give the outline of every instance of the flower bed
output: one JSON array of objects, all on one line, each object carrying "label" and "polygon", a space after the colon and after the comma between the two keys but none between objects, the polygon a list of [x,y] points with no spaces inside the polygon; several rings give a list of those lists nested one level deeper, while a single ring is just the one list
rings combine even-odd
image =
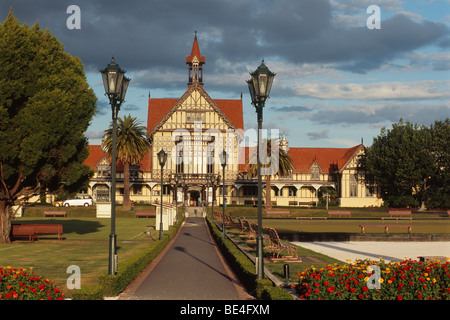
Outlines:
[{"label": "flower bed", "polygon": [[0,267],[0,300],[63,300],[63,294],[60,289],[57,288],[52,281],[36,275],[31,270],[23,269],[14,269],[9,266],[5,268]]},{"label": "flower bed", "polygon": [[385,263],[385,260],[375,261],[367,260],[357,260],[352,264],[339,265],[335,264],[317,270],[314,266],[298,274],[298,283],[294,286],[301,299],[310,300],[450,300],[450,263],[437,260],[428,262],[420,262],[409,259],[398,262]]}]

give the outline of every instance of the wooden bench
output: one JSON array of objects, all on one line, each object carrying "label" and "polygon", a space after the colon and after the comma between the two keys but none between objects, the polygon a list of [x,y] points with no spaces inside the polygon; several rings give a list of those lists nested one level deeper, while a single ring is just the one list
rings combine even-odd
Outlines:
[{"label": "wooden bench", "polygon": [[298,202],[299,205],[314,206],[316,205],[316,202],[314,201],[310,201],[308,202]]},{"label": "wooden bench", "polygon": [[26,225],[18,224],[12,224],[11,227],[11,237],[14,238],[24,237],[28,237],[29,242],[33,242],[36,237],[36,235],[34,230],[31,226],[24,224]]},{"label": "wooden bench", "polygon": [[[268,247],[271,252],[272,256],[271,260],[275,261],[280,260],[287,260],[301,262],[301,259],[298,258],[297,248],[293,245],[286,244],[281,241],[277,232],[275,229],[268,227],[266,229],[270,238],[271,245]],[[280,258],[280,254],[284,251],[288,254],[282,258]]]},{"label": "wooden bench", "polygon": [[350,211],[342,210],[328,210],[328,215],[329,217],[334,216],[339,216],[340,219],[341,217],[342,216],[346,216],[351,217],[351,213]]},{"label": "wooden bench", "polygon": [[310,221],[311,223],[313,219],[321,219],[325,221],[325,222],[327,221],[327,217],[296,217],[296,221],[304,219],[309,219]]},{"label": "wooden bench", "polygon": [[135,216],[136,218],[143,217],[149,218],[152,217],[156,217],[156,212],[154,211],[136,211]]},{"label": "wooden bench", "polygon": [[44,217],[50,217],[48,216],[58,217],[56,216],[66,217],[67,215],[66,216],[66,211],[44,211]]},{"label": "wooden bench", "polygon": [[11,235],[14,237],[27,236],[29,239],[29,241],[33,241],[36,237],[39,241],[39,235],[58,235],[58,240],[62,240],[63,232],[63,224],[20,224],[18,225],[12,225]]},{"label": "wooden bench", "polygon": [[411,215],[411,211],[409,210],[389,210],[389,213],[390,217],[397,216],[408,216],[410,217]]},{"label": "wooden bench", "polygon": [[254,201],[252,200],[244,200],[244,205],[254,205]]},{"label": "wooden bench", "polygon": [[268,216],[273,215],[282,215],[290,217],[290,212],[289,210],[285,210],[276,209],[272,210],[267,210],[266,212]]},{"label": "wooden bench", "polygon": [[289,201],[289,206],[297,206],[298,205],[298,201]]},{"label": "wooden bench", "polygon": [[404,227],[408,228],[408,233],[411,233],[412,231],[412,225],[398,225],[400,224],[390,225],[382,224],[380,225],[360,225],[361,231],[361,233],[365,233],[365,228],[368,227],[383,227],[385,232],[385,233],[389,233],[389,227]]}]

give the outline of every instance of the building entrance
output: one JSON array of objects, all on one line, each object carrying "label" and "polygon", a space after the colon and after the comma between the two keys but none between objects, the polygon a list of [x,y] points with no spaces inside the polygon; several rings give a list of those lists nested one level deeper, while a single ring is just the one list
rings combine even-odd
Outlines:
[{"label": "building entrance", "polygon": [[193,190],[194,191],[189,191],[189,206],[197,206],[199,205],[200,193],[199,191]]}]

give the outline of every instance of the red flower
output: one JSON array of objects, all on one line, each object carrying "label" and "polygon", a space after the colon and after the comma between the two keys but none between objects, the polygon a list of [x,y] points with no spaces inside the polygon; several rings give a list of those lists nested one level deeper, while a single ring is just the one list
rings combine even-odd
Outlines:
[{"label": "red flower", "polygon": [[363,286],[362,290],[365,292],[369,289],[368,288],[367,286]]},{"label": "red flower", "polygon": [[317,294],[320,292],[319,288],[318,290],[317,288],[314,292]]},{"label": "red flower", "polygon": [[330,293],[334,292],[335,288],[334,286],[331,286],[327,288],[327,291]]},{"label": "red flower", "polygon": [[402,295],[398,295],[397,298],[397,300],[402,300],[403,296],[402,298]]}]

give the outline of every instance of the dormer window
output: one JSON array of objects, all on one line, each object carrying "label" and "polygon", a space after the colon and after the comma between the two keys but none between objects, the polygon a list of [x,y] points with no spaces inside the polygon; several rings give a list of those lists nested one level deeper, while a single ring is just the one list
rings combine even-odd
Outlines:
[{"label": "dormer window", "polygon": [[321,169],[319,165],[318,165],[316,161],[314,161],[314,162],[311,166],[309,170],[310,170],[311,174],[311,180],[316,181],[320,180],[320,173]]}]

